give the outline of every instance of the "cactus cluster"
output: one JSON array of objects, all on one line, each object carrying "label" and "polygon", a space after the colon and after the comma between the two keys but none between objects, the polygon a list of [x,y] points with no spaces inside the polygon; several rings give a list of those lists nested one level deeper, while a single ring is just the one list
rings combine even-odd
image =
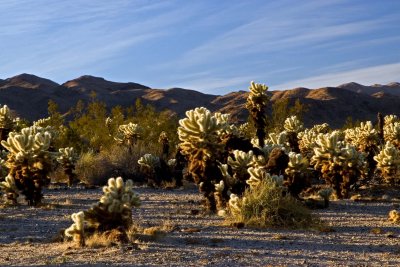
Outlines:
[{"label": "cactus cluster", "polygon": [[179,146],[182,155],[187,155],[189,162],[188,171],[190,172],[199,188],[207,200],[207,208],[212,211],[216,210],[214,191],[215,191],[214,184],[219,182],[222,178],[217,176],[221,174],[220,173],[217,160],[222,152],[224,146],[222,143],[222,138],[220,134],[226,127],[226,123],[222,120],[218,120],[210,111],[203,107],[186,111],[186,118],[179,120],[178,135],[181,142]]},{"label": "cactus cluster", "polygon": [[400,165],[400,150],[393,145],[393,144],[388,141],[378,155],[375,156],[374,159],[377,163],[377,168],[381,173],[386,182],[393,184],[399,182],[398,172]]},{"label": "cactus cluster", "polygon": [[367,170],[367,166],[364,153],[357,151],[355,147],[343,141],[343,134],[337,130],[331,133],[318,135],[316,142],[317,146],[314,150],[314,155],[311,160],[311,163],[315,169],[320,170],[323,178],[331,185],[332,185],[336,193],[339,198],[347,197],[349,192],[350,186],[356,182],[359,177],[365,176]]},{"label": "cactus cluster", "polygon": [[13,127],[14,122],[13,121],[10,110],[7,105],[1,106],[0,104],[0,141],[6,139],[8,134]]},{"label": "cactus cluster", "polygon": [[291,152],[290,151],[288,155],[289,159],[288,165],[285,171],[286,184],[288,187],[288,191],[296,198],[302,190],[310,186],[309,175],[309,162],[307,158],[302,156],[300,153]]},{"label": "cactus cluster", "polygon": [[75,166],[75,165],[78,159],[78,156],[75,151],[73,147],[68,147],[66,148],[60,148],[58,157],[56,159],[61,165],[64,170],[64,173],[67,175],[68,179],[68,186],[72,186],[72,185],[77,178],[75,172],[74,174]]},{"label": "cactus cluster", "polygon": [[131,179],[124,182],[122,178],[118,177],[119,178],[109,178],[107,186],[103,186],[103,195],[98,203],[92,206],[89,210],[84,212],[84,218],[89,228],[93,228],[98,231],[105,231],[121,227],[126,230],[132,225],[132,207],[136,207],[140,205],[140,200],[133,190],[133,183]]},{"label": "cactus cluster", "polygon": [[361,151],[366,151],[368,148],[377,146],[379,142],[379,136],[378,132],[373,126],[371,121],[366,121],[368,122],[361,122],[359,127],[352,128],[345,130],[345,140],[351,144],[356,147]]},{"label": "cactus cluster", "polygon": [[114,138],[118,143],[123,144],[124,144],[130,147],[136,144],[137,141],[141,138],[142,138],[143,129],[137,124],[130,122],[131,123],[120,125],[118,128],[118,132],[116,136]]},{"label": "cactus cluster", "polygon": [[20,133],[14,132],[10,133],[7,141],[3,140],[0,144],[9,151],[8,157],[6,165],[9,170],[9,176],[12,176],[18,189],[24,194],[29,205],[37,205],[41,200],[42,196],[41,191],[43,186],[49,183],[47,176],[47,174],[51,171],[55,154],[49,151],[52,135],[48,132],[40,128],[32,126],[32,127],[22,129]]}]

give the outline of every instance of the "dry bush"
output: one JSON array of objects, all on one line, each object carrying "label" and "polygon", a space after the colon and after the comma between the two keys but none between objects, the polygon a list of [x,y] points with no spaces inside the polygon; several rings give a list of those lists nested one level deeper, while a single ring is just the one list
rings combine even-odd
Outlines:
[{"label": "dry bush", "polygon": [[49,177],[52,183],[64,183],[66,184],[68,182],[69,178],[65,173],[63,167],[61,166],[59,166],[53,170],[49,175]]},{"label": "dry bush", "polygon": [[95,154],[92,152],[85,152],[87,153],[82,153],[76,164],[76,173],[79,180],[86,184],[91,185],[103,185],[107,183],[108,178],[112,176],[113,167],[108,157],[104,153]]},{"label": "dry bush", "polygon": [[235,225],[243,223],[248,226],[262,227],[309,228],[315,226],[318,221],[305,206],[287,193],[284,187],[276,184],[274,180],[268,179],[261,180],[259,185],[246,189],[241,199],[241,203],[238,205],[239,209],[234,211],[231,210],[227,217],[228,222],[232,225]]}]

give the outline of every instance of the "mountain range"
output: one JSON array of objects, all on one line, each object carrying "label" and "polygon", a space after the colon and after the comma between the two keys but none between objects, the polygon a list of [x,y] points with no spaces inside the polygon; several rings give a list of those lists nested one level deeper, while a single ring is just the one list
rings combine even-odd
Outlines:
[{"label": "mountain range", "polygon": [[[0,104],[6,104],[20,116],[29,120],[36,120],[47,116],[47,104],[50,99],[58,104],[61,112],[66,112],[80,100],[86,102],[90,101],[92,92],[95,92],[98,100],[105,102],[108,107],[119,105],[125,107],[132,106],[139,97],[143,103],[153,105],[158,111],[167,109],[175,113],[180,117],[184,116],[186,110],[201,106],[206,107],[212,111],[217,111],[231,114],[234,121],[245,121],[249,115],[244,105],[249,91],[232,92],[225,95],[218,95],[206,94],[193,90],[179,88],[157,89],[136,83],[123,83],[108,81],[103,78],[86,75],[60,84],[50,80],[29,74],[21,74],[0,81]],[[400,83],[395,82],[384,85],[377,84],[366,86],[352,82],[333,87],[325,87],[316,89],[298,88],[279,91],[268,91],[272,103],[287,97],[291,103],[297,99],[308,107],[308,111],[304,116],[304,123],[308,126],[317,123],[327,122],[333,127],[341,127],[349,115],[355,120],[370,120],[375,121],[377,113],[400,115]]]}]

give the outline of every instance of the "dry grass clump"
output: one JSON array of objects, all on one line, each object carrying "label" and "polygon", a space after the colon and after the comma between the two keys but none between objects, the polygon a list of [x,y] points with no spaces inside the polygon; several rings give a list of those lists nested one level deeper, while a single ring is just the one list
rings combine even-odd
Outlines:
[{"label": "dry grass clump", "polygon": [[316,226],[319,222],[304,205],[288,194],[284,186],[277,184],[273,179],[264,179],[256,186],[248,188],[244,193],[242,198],[236,200],[236,204],[232,202],[232,196],[230,203],[230,209],[226,220],[232,225],[244,224],[247,226],[262,227],[260,228],[271,227],[298,228],[308,228]]},{"label": "dry grass clump", "polygon": [[90,185],[102,185],[106,183],[108,179],[108,177],[112,176],[112,170],[113,168],[111,163],[105,154],[102,153],[96,154],[93,152],[86,152],[81,155],[76,164],[76,173],[79,179],[84,183]]}]

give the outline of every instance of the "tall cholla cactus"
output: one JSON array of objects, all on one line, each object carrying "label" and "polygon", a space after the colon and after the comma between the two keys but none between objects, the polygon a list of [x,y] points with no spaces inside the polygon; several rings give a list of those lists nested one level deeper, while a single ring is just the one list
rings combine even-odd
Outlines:
[{"label": "tall cholla cactus", "polygon": [[42,186],[48,184],[47,174],[51,171],[52,167],[54,154],[48,151],[51,141],[51,133],[39,131],[34,127],[22,129],[21,133],[11,132],[7,140],[1,142],[2,146],[6,148],[10,152],[6,164],[9,169],[9,175],[14,178],[17,188],[24,194],[29,205],[37,205],[41,200],[42,196],[41,192]]},{"label": "tall cholla cactus", "polygon": [[12,128],[13,126],[13,118],[12,118],[10,110],[7,105],[1,106],[0,104],[0,141],[6,139],[8,134]]},{"label": "tall cholla cactus", "polygon": [[287,133],[287,135],[290,147],[293,152],[300,153],[300,152],[297,134],[303,129],[303,125],[301,121],[296,117],[298,116],[292,116],[288,118],[287,118],[284,123],[284,128]]},{"label": "tall cholla cactus", "polygon": [[381,142],[380,138],[379,133],[373,126],[371,120],[366,122],[361,122],[359,127],[352,128],[345,130],[345,140],[357,148],[358,150],[367,154],[366,159],[368,163],[368,176],[370,179],[374,175],[376,167],[376,162],[374,158],[378,150],[378,146]]},{"label": "tall cholla cactus", "polygon": [[64,231],[66,237],[72,237],[74,242],[75,242],[81,247],[85,246],[85,239],[84,224],[84,220],[85,216],[83,211],[79,211],[81,212],[71,214],[71,217],[74,223],[68,228]]},{"label": "tall cholla cactus", "polygon": [[400,166],[400,150],[398,149],[389,142],[387,142],[384,147],[377,156],[374,157],[374,159],[377,163],[377,169],[380,170],[386,182],[393,184],[399,182],[399,179],[397,174]]},{"label": "tall cholla cactus", "polygon": [[169,147],[170,149],[169,143],[169,139],[167,133],[164,131],[162,131],[159,136],[158,142],[162,145],[162,147],[161,158],[166,159],[168,158],[169,152]]},{"label": "tall cholla cactus", "polygon": [[332,186],[336,193],[338,198],[348,197],[350,186],[356,182],[359,177],[365,176],[367,170],[367,166],[364,153],[356,151],[355,147],[341,140],[341,134],[338,130],[326,135],[321,134],[317,137],[316,142],[318,147],[314,148],[314,155],[311,160],[311,163],[316,170],[320,170],[323,178]]},{"label": "tall cholla cactus", "polygon": [[288,167],[285,169],[286,183],[289,191],[294,197],[298,197],[298,195],[303,189],[307,188],[310,184],[308,177],[309,169],[308,171],[309,164],[308,160],[301,155],[291,151],[288,155],[289,157]]},{"label": "tall cholla cactus", "polygon": [[256,128],[256,133],[258,140],[258,144],[260,147],[264,147],[264,140],[266,136],[266,132],[265,129],[267,122],[265,113],[265,109],[269,100],[266,92],[269,88],[263,84],[257,84],[252,81],[250,87],[249,86],[250,93],[247,99],[246,108],[248,109],[253,121]]},{"label": "tall cholla cactus", "polygon": [[132,224],[132,207],[136,207],[140,205],[140,201],[133,190],[133,184],[132,180],[127,180],[125,183],[122,178],[118,177],[119,178],[110,178],[108,181],[108,185],[103,187],[104,194],[98,203],[92,206],[89,210],[85,212],[85,220],[88,224],[88,227],[94,228],[100,231],[107,231],[119,227],[123,227],[126,231]]},{"label": "tall cholla cactus", "polygon": [[203,107],[201,107],[186,112],[186,118],[179,120],[178,134],[181,142],[180,147],[182,155],[187,155],[189,160],[188,170],[193,176],[197,185],[206,198],[208,210],[215,211],[216,207],[214,193],[215,189],[214,184],[220,181],[219,177],[216,177],[220,172],[218,168],[219,164],[217,162],[218,159],[223,147],[219,133],[223,132],[225,126],[227,125],[223,123],[218,123],[218,120],[212,115],[210,111]]},{"label": "tall cholla cactus", "polygon": [[113,137],[118,143],[127,145],[131,149],[132,146],[136,144],[137,140],[141,138],[143,130],[142,129],[138,124],[135,124],[130,122],[130,123],[122,125],[119,126],[117,136]]},{"label": "tall cholla cactus", "polygon": [[73,147],[69,147],[65,148],[60,148],[58,157],[56,158],[59,163],[60,163],[64,170],[64,173],[67,175],[68,179],[68,186],[72,186],[72,185],[75,179],[76,181],[76,176],[74,172],[75,168],[75,165],[78,159],[78,157],[76,153],[75,152]]},{"label": "tall cholla cactus", "polygon": [[389,116],[385,116],[385,122],[383,130],[384,130],[384,139],[386,142],[390,142],[395,146],[400,149],[400,122],[397,117],[398,116],[392,115],[387,115]]}]

